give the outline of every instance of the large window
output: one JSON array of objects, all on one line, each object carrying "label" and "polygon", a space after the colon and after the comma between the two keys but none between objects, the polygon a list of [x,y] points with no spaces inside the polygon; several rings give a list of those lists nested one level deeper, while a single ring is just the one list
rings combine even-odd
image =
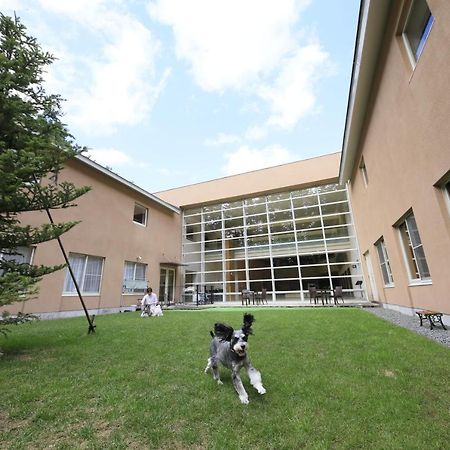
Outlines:
[{"label": "large window", "polygon": [[431,30],[434,20],[427,3],[425,0],[413,0],[407,19],[403,34],[404,39],[413,64],[417,62],[422,52]]},{"label": "large window", "polygon": [[393,286],[393,278],[391,270],[387,251],[384,240],[382,237],[376,244],[378,254],[379,258],[380,266],[383,277],[384,285],[387,286]]},{"label": "large window", "polygon": [[[99,294],[100,290],[104,258],[101,257],[71,253],[69,256],[69,263],[78,285],[82,293],[91,294]],[[72,294],[76,293],[76,289],[69,271],[67,268],[64,285],[64,294]]]},{"label": "large window", "polygon": [[124,266],[123,281],[123,293],[130,294],[140,293],[144,293],[146,286],[146,271],[147,265],[145,264],[126,261]]},{"label": "large window", "polygon": [[411,281],[430,281],[430,274],[421,240],[415,219],[414,214],[410,213],[398,227],[400,233],[409,275]]},{"label": "large window", "polygon": [[328,289],[338,286],[344,287],[347,295],[352,295],[355,282],[362,277],[354,231],[345,187],[334,184],[237,200],[232,202],[183,210],[183,262],[189,275],[185,281],[185,289],[220,293],[224,301],[238,301],[241,289],[260,291],[265,288],[273,300],[284,299],[301,300],[308,291],[308,283],[314,283],[318,288]]},{"label": "large window", "polygon": [[[13,261],[17,263],[17,264],[21,264],[25,263],[27,264],[31,264],[32,257],[34,249],[33,247],[20,247],[13,249],[0,251],[0,260],[7,261]],[[0,267],[0,276],[2,275],[3,271]]]}]

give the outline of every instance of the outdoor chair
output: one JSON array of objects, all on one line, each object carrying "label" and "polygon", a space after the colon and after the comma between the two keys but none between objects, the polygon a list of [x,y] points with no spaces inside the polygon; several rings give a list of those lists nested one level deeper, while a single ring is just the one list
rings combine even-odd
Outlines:
[{"label": "outdoor chair", "polygon": [[244,289],[241,291],[241,298],[242,306],[244,306],[244,303],[247,307],[250,304],[251,296],[250,290]]},{"label": "outdoor chair", "polygon": [[[361,289],[362,287],[363,282],[362,280],[358,280],[355,284],[355,285],[357,289]],[[361,291],[361,296],[364,297],[363,291],[362,293]]]},{"label": "outdoor chair", "polygon": [[256,303],[257,305],[261,303],[262,304],[266,303],[267,305],[267,289],[262,288],[261,292],[255,293],[255,297]]},{"label": "outdoor chair", "polygon": [[315,286],[309,286],[308,289],[309,291],[310,303],[313,302],[316,304],[318,299],[318,294],[317,290]]},{"label": "outdoor chair", "polygon": [[261,302],[262,304],[266,303],[266,304],[268,303],[267,298],[267,289],[263,288],[261,292]]},{"label": "outdoor chair", "polygon": [[344,305],[343,290],[342,286],[335,286],[335,288],[332,293],[331,296],[333,298],[335,306],[336,305],[338,305],[339,301],[340,298],[342,302]]}]

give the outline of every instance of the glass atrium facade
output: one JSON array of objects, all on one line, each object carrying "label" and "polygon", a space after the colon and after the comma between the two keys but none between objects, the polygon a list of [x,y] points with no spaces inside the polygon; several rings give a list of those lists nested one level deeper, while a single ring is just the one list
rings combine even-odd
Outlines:
[{"label": "glass atrium facade", "polygon": [[183,215],[183,262],[185,269],[184,292],[216,292],[215,300],[239,301],[241,291],[245,289],[256,291],[267,289],[268,300],[308,300],[308,286],[313,285],[319,289],[332,289],[336,286],[342,286],[346,296],[353,296],[360,291],[355,284],[362,277],[354,228],[346,188],[335,184],[331,184],[292,191],[281,192],[184,210]]}]

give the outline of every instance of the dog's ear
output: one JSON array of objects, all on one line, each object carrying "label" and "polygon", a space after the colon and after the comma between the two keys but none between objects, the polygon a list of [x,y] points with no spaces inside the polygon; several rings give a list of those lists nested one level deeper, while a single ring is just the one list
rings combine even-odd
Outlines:
[{"label": "dog's ear", "polygon": [[245,313],[243,319],[243,325],[242,330],[246,335],[253,334],[253,332],[251,328],[252,325],[255,320],[253,315],[249,313]]},{"label": "dog's ear", "polygon": [[215,334],[220,340],[231,341],[231,340],[234,330],[233,328],[225,324],[221,323],[215,323],[214,328],[214,332]]}]

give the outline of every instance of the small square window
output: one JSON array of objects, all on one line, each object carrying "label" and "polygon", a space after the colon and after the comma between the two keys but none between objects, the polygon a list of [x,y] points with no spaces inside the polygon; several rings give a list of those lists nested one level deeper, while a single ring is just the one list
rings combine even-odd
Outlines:
[{"label": "small square window", "polygon": [[450,180],[448,181],[447,181],[443,187],[444,194],[446,201],[449,213],[450,215]]},{"label": "small square window", "polygon": [[133,220],[136,223],[146,226],[147,222],[148,210],[143,206],[136,203],[134,207],[134,211]]},{"label": "small square window", "polygon": [[434,22],[434,18],[425,0],[413,0],[403,32],[403,35],[413,64],[414,66],[419,59],[429,35]]}]

